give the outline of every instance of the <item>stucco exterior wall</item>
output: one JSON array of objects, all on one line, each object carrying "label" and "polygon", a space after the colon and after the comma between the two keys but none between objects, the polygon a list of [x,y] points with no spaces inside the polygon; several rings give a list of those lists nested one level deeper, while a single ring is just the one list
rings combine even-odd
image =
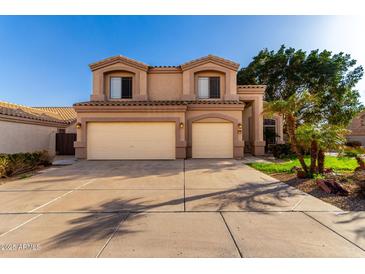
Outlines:
[{"label": "stucco exterior wall", "polygon": [[247,145],[252,139],[252,134],[249,133],[253,131],[251,129],[252,125],[250,125],[252,113],[252,106],[247,106],[243,112],[242,114],[243,130],[243,139]]},{"label": "stucco exterior wall", "polygon": [[364,147],[365,145],[365,112],[362,112],[354,118],[353,119],[349,125],[348,128],[351,132],[347,137],[348,140],[351,141],[360,141]]},{"label": "stucco exterior wall", "polygon": [[10,153],[27,152],[31,152],[43,150],[47,150],[51,155],[55,155],[55,135],[58,128],[45,126],[12,122],[4,121],[0,121],[0,153]]},{"label": "stucco exterior wall", "polygon": [[242,124],[242,110],[219,110],[215,109],[207,110],[184,110],[179,111],[177,110],[163,111],[119,112],[115,111],[111,112],[92,112],[78,112],[78,121],[81,125],[81,128],[77,129],[77,140],[75,144],[76,152],[76,157],[81,158],[86,158],[87,138],[87,123],[95,121],[104,122],[129,122],[167,121],[172,121],[176,122],[176,154],[177,158],[182,158],[191,157],[191,130],[193,122],[204,121],[204,122],[219,121],[231,122],[233,125],[234,158],[243,158],[243,148],[244,144],[242,140],[242,132],[238,128],[239,124]]},{"label": "stucco exterior wall", "polygon": [[149,73],[147,77],[147,81],[148,99],[151,100],[180,100],[182,96],[182,73]]},{"label": "stucco exterior wall", "polygon": [[76,123],[73,123],[73,124],[67,127],[66,127],[65,131],[66,129],[66,133],[76,133]]},{"label": "stucco exterior wall", "polygon": [[191,67],[181,68],[172,67],[164,68],[155,68],[141,67],[123,63],[118,63],[112,64],[93,70],[93,91],[91,97],[91,101],[116,101],[124,99],[110,99],[110,76],[125,76],[132,77],[132,100],[193,100],[197,99],[197,82],[199,76],[220,76],[220,85],[221,99],[230,100],[234,100],[238,99],[236,84],[236,69],[212,62],[205,62]]}]

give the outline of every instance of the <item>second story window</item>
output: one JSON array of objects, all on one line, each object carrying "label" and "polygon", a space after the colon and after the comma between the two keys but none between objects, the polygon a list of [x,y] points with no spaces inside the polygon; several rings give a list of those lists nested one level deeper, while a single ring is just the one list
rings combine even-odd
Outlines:
[{"label": "second story window", "polygon": [[112,77],[110,81],[110,98],[113,99],[131,99],[132,97],[132,77]]},{"label": "second story window", "polygon": [[219,98],[220,98],[220,77],[199,77],[198,80],[198,98],[200,99]]}]

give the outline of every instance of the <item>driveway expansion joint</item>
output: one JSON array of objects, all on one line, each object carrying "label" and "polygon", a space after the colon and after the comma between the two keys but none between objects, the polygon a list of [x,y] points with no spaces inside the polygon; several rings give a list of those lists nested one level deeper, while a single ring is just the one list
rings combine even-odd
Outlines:
[{"label": "driveway expansion joint", "polygon": [[243,255],[231,231],[222,213],[223,212],[219,212],[220,215],[224,223],[226,228],[228,231],[233,242],[240,257],[241,258],[243,258]]},{"label": "driveway expansion joint", "polygon": [[122,215],[120,220],[116,226],[114,230],[110,236],[102,247],[97,254],[95,258],[99,258],[102,253],[110,242],[115,235],[117,231],[118,231],[121,224],[128,218],[130,214],[128,214],[125,216]]},{"label": "driveway expansion joint", "polygon": [[365,252],[365,249],[364,249],[357,244],[347,238],[334,230],[328,226],[324,224],[317,219],[315,218],[303,211],[299,211],[301,212],[306,216],[313,220],[319,224],[326,228],[337,235],[345,240],[351,244],[355,246],[364,252]]}]

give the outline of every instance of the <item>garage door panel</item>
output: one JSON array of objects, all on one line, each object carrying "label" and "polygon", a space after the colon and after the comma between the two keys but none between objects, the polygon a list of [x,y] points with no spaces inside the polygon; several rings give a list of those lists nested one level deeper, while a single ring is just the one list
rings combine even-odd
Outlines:
[{"label": "garage door panel", "polygon": [[87,142],[88,152],[88,159],[175,159],[175,123],[147,122],[92,122],[88,124]]},{"label": "garage door panel", "polygon": [[192,128],[192,158],[233,158],[233,123],[193,123]]}]

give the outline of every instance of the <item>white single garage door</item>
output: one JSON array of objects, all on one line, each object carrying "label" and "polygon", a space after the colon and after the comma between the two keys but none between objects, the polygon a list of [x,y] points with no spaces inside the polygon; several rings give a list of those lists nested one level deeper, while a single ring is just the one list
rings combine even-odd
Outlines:
[{"label": "white single garage door", "polygon": [[111,160],[124,159],[175,159],[175,123],[171,122],[89,122],[87,126],[87,158],[91,160],[98,160],[107,159]]},{"label": "white single garage door", "polygon": [[217,123],[192,123],[192,158],[233,158],[233,123]]}]

